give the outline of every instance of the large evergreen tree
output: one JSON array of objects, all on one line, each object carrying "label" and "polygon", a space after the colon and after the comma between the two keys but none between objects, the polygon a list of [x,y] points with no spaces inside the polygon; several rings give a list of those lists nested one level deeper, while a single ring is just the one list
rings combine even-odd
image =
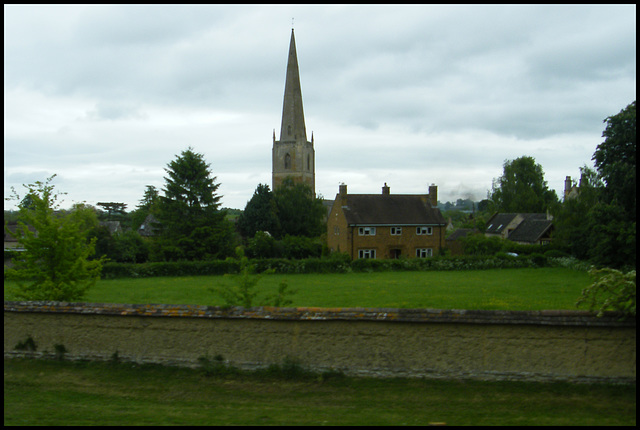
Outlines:
[{"label": "large evergreen tree", "polygon": [[237,223],[237,227],[240,233],[245,237],[250,238],[254,236],[256,232],[261,231],[269,232],[273,236],[279,236],[280,232],[280,223],[277,214],[276,204],[273,193],[270,190],[268,185],[264,184],[259,184],[256,189],[253,196],[247,203],[243,212],[240,216]]},{"label": "large evergreen tree", "polygon": [[233,230],[229,222],[225,220],[225,212],[220,209],[220,197],[217,193],[219,185],[216,181],[216,177],[211,175],[210,165],[206,163],[202,154],[194,152],[193,148],[189,147],[167,165],[165,181],[164,195],[159,198],[156,216],[159,222],[160,234],[156,243],[160,248],[154,248],[154,258],[169,260],[195,260],[213,258],[223,258],[230,255],[233,249]]}]

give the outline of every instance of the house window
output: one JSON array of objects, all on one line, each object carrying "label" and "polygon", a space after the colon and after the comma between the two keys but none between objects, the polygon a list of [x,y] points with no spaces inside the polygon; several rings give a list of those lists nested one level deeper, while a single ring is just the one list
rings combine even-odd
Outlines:
[{"label": "house window", "polygon": [[390,232],[391,235],[401,235],[402,233],[402,227],[391,227]]},{"label": "house window", "polygon": [[417,248],[416,251],[416,257],[421,258],[433,257],[433,249],[431,248]]},{"label": "house window", "polygon": [[339,226],[334,226],[334,235],[336,235],[336,236],[340,234],[340,230]]},{"label": "house window", "polygon": [[376,250],[374,249],[360,249],[358,252],[358,257],[362,259],[375,259],[376,257]]},{"label": "house window", "polygon": [[376,228],[374,227],[359,227],[359,228],[358,232],[360,236],[375,236],[376,234]]},{"label": "house window", "polygon": [[433,233],[433,228],[431,227],[417,227],[416,230],[416,234],[419,235],[432,235]]}]

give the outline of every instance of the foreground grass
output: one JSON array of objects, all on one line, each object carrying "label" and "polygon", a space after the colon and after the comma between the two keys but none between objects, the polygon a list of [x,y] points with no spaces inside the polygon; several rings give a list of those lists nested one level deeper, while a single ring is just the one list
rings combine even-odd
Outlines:
[{"label": "foreground grass", "polygon": [[445,422],[449,425],[636,425],[636,401],[635,386],[581,385],[562,383],[483,382],[477,381],[439,381],[415,379],[379,379],[336,377],[323,380],[315,376],[306,376],[293,380],[254,374],[244,374],[232,376],[207,376],[200,370],[126,364],[98,363],[76,363],[38,360],[4,359],[4,425],[423,425],[433,422]]},{"label": "foreground grass", "polygon": [[[369,307],[516,310],[573,309],[582,289],[590,284],[588,273],[562,268],[519,269],[455,271],[393,272],[336,274],[265,275],[257,286],[261,292],[256,301],[256,305],[260,305],[261,297],[274,293],[281,282],[287,282],[290,288],[298,291],[292,298],[292,306],[303,307]],[[203,276],[199,277],[167,277],[132,279],[101,280],[88,293],[84,301],[102,303],[129,303],[138,304],[153,303],[176,304],[222,305],[223,301],[208,289],[232,281],[222,276]],[[5,299],[11,299],[6,287],[12,284],[5,281]]]}]

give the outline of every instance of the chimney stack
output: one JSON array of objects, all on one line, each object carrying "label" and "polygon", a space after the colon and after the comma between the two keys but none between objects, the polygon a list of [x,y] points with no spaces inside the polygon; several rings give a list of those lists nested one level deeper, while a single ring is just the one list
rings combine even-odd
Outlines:
[{"label": "chimney stack", "polygon": [[344,205],[346,204],[347,196],[347,185],[343,183],[339,185],[339,192],[338,196],[340,200],[342,205]]},{"label": "chimney stack", "polygon": [[382,188],[382,195],[390,195],[390,186],[389,188],[386,182],[385,182],[383,187]]},{"label": "chimney stack", "polygon": [[564,185],[564,196],[566,197],[571,191],[572,187],[572,183],[571,176],[566,176],[565,182]]},{"label": "chimney stack", "polygon": [[436,207],[438,203],[438,198],[437,194],[438,194],[437,188],[439,188],[434,184],[433,184],[429,186],[429,192],[428,196],[432,207]]}]

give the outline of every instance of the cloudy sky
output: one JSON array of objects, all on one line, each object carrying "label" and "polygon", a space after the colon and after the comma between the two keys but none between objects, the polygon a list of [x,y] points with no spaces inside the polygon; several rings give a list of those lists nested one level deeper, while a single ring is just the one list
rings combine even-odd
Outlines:
[{"label": "cloudy sky", "polygon": [[[95,205],[99,201],[125,202],[134,210],[148,184],[163,188],[166,165],[189,146],[204,155],[219,183],[223,206],[243,209],[259,183],[271,184],[271,154],[273,129],[279,134],[289,39],[294,24],[307,131],[314,134],[316,157],[316,192],[332,199],[343,181],[351,193],[379,193],[385,181],[394,193],[426,193],[428,185],[437,183],[441,202],[461,198],[483,199],[502,170],[504,161],[527,155],[543,166],[547,183],[561,195],[565,176],[578,177],[581,165],[593,166],[591,156],[602,139],[603,121],[636,99],[636,6],[290,6],[4,6],[4,193],[7,198],[13,185],[22,196],[22,185],[56,174],[55,189],[68,193],[63,206],[82,201]],[[5,201],[5,210],[16,205]]]}]

